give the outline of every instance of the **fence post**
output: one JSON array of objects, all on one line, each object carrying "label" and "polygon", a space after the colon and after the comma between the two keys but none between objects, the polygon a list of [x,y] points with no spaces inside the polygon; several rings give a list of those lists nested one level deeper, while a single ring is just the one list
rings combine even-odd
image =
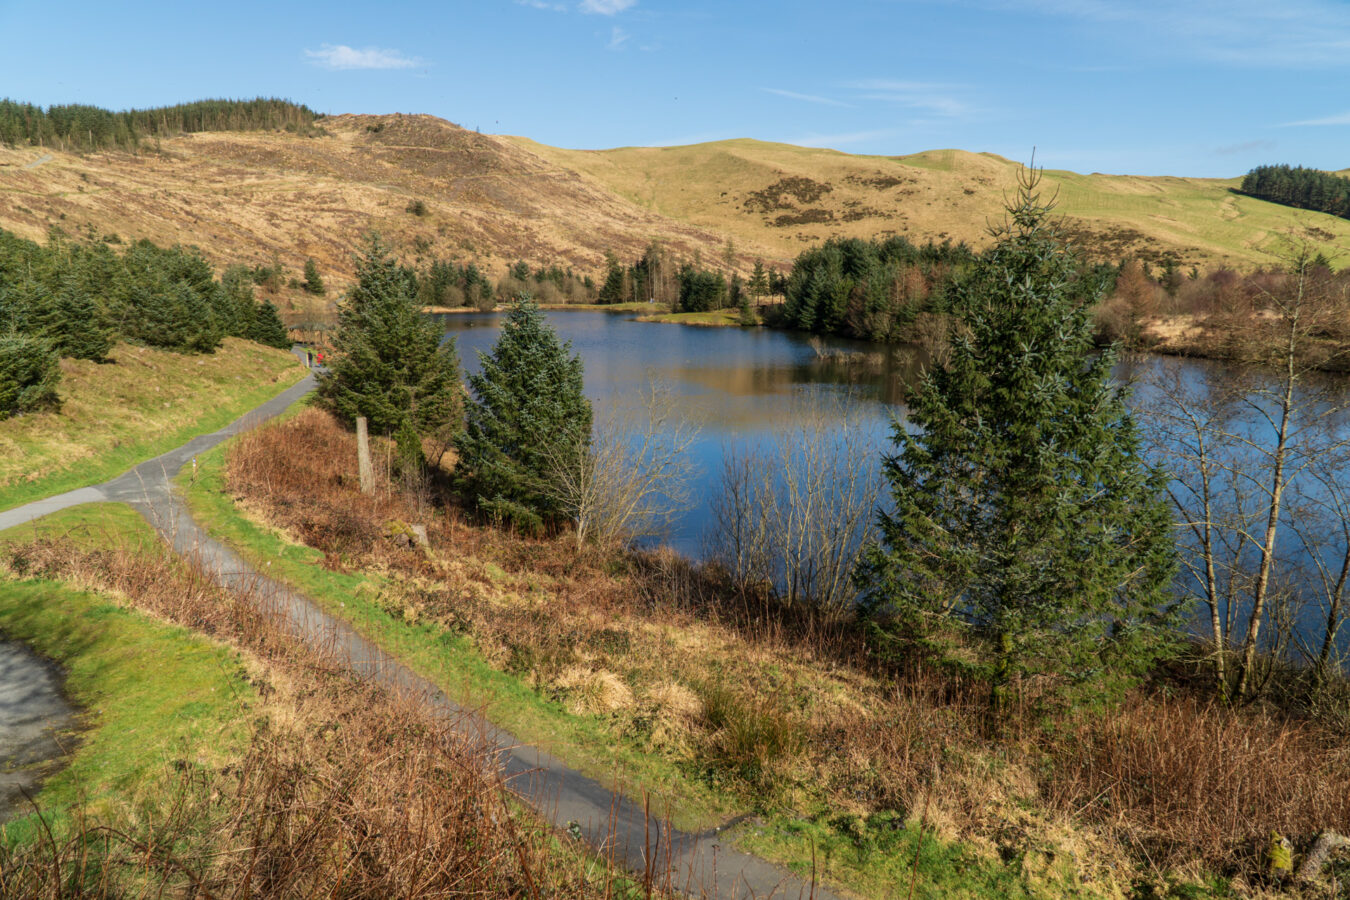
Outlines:
[{"label": "fence post", "polygon": [[373,478],[373,470],[370,455],[367,422],[366,417],[361,416],[356,418],[356,426],[360,490],[364,494],[372,494],[374,489]]}]

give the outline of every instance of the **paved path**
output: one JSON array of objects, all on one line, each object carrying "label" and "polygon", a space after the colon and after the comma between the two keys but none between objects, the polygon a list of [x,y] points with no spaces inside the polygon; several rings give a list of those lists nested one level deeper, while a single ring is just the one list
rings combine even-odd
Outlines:
[{"label": "paved path", "polygon": [[830,900],[836,896],[758,858],[721,844],[716,830],[693,834],[670,828],[658,815],[647,816],[639,805],[574,770],[543,750],[525,745],[473,712],[460,708],[441,691],[304,596],[254,570],[229,549],[211,538],[191,517],[181,498],[172,490],[172,478],[198,455],[278,414],[315,387],[312,375],[228,426],[139,465],[113,480],[0,512],[0,530],[28,522],[64,508],[89,502],[124,502],[135,508],[180,553],[229,589],[246,590],[274,607],[295,634],[310,642],[337,650],[359,674],[422,696],[494,750],[513,789],[531,803],[554,826],[582,836],[602,855],[608,855],[638,874],[653,872],[663,884],[668,873],[675,888],[718,898],[782,897]]}]

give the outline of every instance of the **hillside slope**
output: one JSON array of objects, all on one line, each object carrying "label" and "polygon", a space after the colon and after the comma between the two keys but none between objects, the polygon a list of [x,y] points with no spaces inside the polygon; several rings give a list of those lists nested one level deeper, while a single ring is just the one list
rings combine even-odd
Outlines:
[{"label": "hillside slope", "polygon": [[[0,227],[40,240],[52,224],[77,235],[196,244],[215,262],[281,263],[292,276],[311,255],[338,289],[351,273],[351,255],[368,231],[376,229],[408,255],[473,261],[497,276],[515,259],[598,274],[607,249],[631,259],[652,239],[662,240],[679,256],[720,262],[730,237],[739,269],[759,256],[785,264],[802,249],[833,235],[873,236],[890,234],[983,243],[988,222],[999,219],[1005,194],[1014,185],[1018,164],[994,155],[943,149],[899,158],[856,155],[744,139],[680,147],[579,151],[548,147],[522,138],[482,135],[428,115],[344,116],[321,119],[323,134],[308,137],[280,132],[206,132],[159,140],[139,153],[103,152],[80,155],[36,147],[0,148]],[[1226,263],[1246,268],[1273,262],[1280,236],[1295,228],[1326,247],[1350,245],[1350,222],[1235,195],[1236,180],[1088,175],[1047,171],[1046,188],[1057,192],[1070,234],[1097,255],[1113,260],[1130,253],[1155,262],[1170,253],[1184,266]]]},{"label": "hillside slope", "polygon": [[[335,116],[321,121],[326,135],[308,138],[279,132],[210,132],[165,139],[140,154],[104,152],[81,155],[30,148],[0,150],[0,226],[39,240],[53,223],[72,233],[198,244],[213,262],[267,263],[275,254],[293,275],[309,256],[340,279],[351,274],[351,255],[368,231],[377,230],[409,255],[473,260],[498,272],[515,259],[598,271],[606,249],[633,256],[654,237],[668,243],[677,253],[715,255],[724,244],[722,235],[656,215],[506,139],[471,132],[433,116]],[[415,215],[408,208],[420,199],[426,213]]]},{"label": "hillside slope", "polygon": [[[865,156],[744,139],[668,148],[623,148],[600,151],[561,150],[514,137],[516,144],[569,169],[581,172],[652,212],[731,235],[747,244],[771,246],[783,258],[835,234],[864,237],[893,233],[919,240],[948,238],[983,245],[988,223],[1000,220],[1005,193],[1014,187],[1019,164],[992,154],[940,149],[902,157]],[[1169,252],[1184,266],[1222,263],[1248,268],[1273,262],[1282,236],[1293,229],[1327,248],[1350,245],[1350,221],[1292,209],[1231,193],[1241,180],[1083,174],[1046,170],[1044,191],[1058,196],[1058,209],[1072,238],[1100,257],[1116,260],[1127,253],[1157,262]]]}]

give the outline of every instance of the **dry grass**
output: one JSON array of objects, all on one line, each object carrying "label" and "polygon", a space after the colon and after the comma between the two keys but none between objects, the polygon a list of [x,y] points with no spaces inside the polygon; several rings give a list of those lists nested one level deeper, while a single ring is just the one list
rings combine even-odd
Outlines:
[{"label": "dry grass", "polygon": [[[327,136],[311,137],[255,132],[200,133],[168,139],[138,155],[112,152],[82,155],[53,152],[51,161],[33,169],[22,168],[41,151],[0,149],[4,178],[0,193],[0,227],[42,241],[49,225],[130,239],[148,238],[162,245],[197,244],[218,267],[237,261],[257,265],[280,260],[287,278],[298,277],[306,258],[315,258],[333,299],[341,294],[354,275],[352,257],[372,228],[407,253],[469,261],[498,277],[517,259],[601,272],[606,249],[634,257],[655,237],[685,255],[715,256],[724,240],[720,235],[651,213],[503,138],[474,133],[432,116],[338,116],[323,121]],[[305,298],[289,291],[279,305],[284,314]],[[420,217],[406,210],[419,199],[426,210]]]},{"label": "dry grass", "polygon": [[[988,222],[1002,217],[1004,192],[1013,182],[1016,163],[991,155],[942,150],[897,157],[858,156],[832,151],[741,139],[682,147],[577,151],[549,147],[521,138],[477,134],[431,116],[330,117],[322,137],[259,133],[201,133],[168,139],[142,153],[52,154],[53,160],[32,170],[23,166],[47,150],[1,148],[0,226],[40,241],[53,223],[69,231],[199,245],[215,263],[269,264],[277,257],[291,278],[313,256],[336,298],[352,277],[352,253],[372,227],[411,254],[472,261],[496,276],[516,259],[574,267],[582,274],[602,275],[605,250],[633,259],[655,238],[681,257],[721,261],[727,238],[734,239],[733,268],[748,273],[756,256],[785,265],[804,248],[832,236],[900,235],[984,244]],[[1045,176],[1075,239],[1108,257],[1175,255],[1184,265],[1225,263],[1247,268],[1266,263],[1279,236],[1300,222],[1312,223],[1330,246],[1350,238],[1350,223],[1233,194],[1237,180],[1091,175],[1051,171]],[[289,291],[278,303],[283,312],[304,318],[304,296]],[[406,211],[417,200],[425,204],[424,216]]]},{"label": "dry grass", "polygon": [[[0,500],[7,490],[77,469],[91,475],[106,460],[115,464],[105,477],[109,477],[141,460],[137,451],[197,429],[203,422],[217,420],[222,426],[305,374],[292,354],[231,337],[216,353],[204,356],[178,354],[119,343],[105,365],[82,360],[62,360],[61,407],[59,411],[21,416],[0,423]],[[182,441],[175,441],[162,448],[166,450]]]},{"label": "dry grass", "polygon": [[1271,828],[1304,840],[1322,828],[1350,828],[1350,748],[1320,725],[1267,709],[1213,709],[1190,696],[1184,683],[1135,696],[1118,712],[1086,712],[1041,726],[1019,721],[1010,734],[988,736],[985,690],[913,662],[883,664],[850,626],[788,615],[767,596],[738,596],[718,572],[664,553],[633,557],[577,556],[569,541],[528,541],[469,525],[450,507],[422,506],[432,548],[416,554],[381,536],[381,520],[420,513],[394,490],[364,499],[354,489],[352,440],[322,412],[309,411],[291,422],[255,432],[230,455],[229,484],[267,518],[348,566],[378,568],[394,577],[380,603],[405,619],[469,633],[489,662],[598,722],[614,736],[681,765],[756,805],[809,811],[817,804],[862,816],[888,810],[915,817],[921,808],[941,835],[1006,855],[1028,846],[1078,846],[1079,868],[1091,874],[1209,870],[1251,874],[1259,867],[1255,849]]},{"label": "dry grass", "polygon": [[341,660],[292,640],[258,598],[227,594],[163,550],[89,549],[59,537],[5,547],[5,565],[16,575],[64,580],[114,596],[149,615],[212,635],[251,656],[265,704],[256,714],[251,745],[243,757],[218,767],[189,766],[176,776],[167,775],[159,807],[89,818],[77,809],[62,827],[26,845],[0,844],[0,895],[7,897],[117,897],[282,898],[321,896],[372,898],[610,896],[615,872],[604,864],[588,863],[515,807],[489,756],[417,697],[401,696],[345,676]]}]

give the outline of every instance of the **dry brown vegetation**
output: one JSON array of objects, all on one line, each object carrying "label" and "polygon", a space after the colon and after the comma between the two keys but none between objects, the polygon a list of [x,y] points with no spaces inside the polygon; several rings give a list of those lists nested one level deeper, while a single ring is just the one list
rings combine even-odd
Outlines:
[{"label": "dry brown vegetation", "polygon": [[[286,276],[298,276],[307,257],[315,259],[335,298],[352,275],[351,256],[368,230],[377,230],[408,255],[473,261],[496,278],[517,258],[602,277],[606,250],[634,259],[655,239],[681,258],[722,259],[728,238],[734,240],[733,267],[747,273],[757,256],[783,267],[804,248],[833,236],[880,237],[897,234],[916,240],[987,242],[987,224],[1002,217],[1004,191],[1013,184],[1018,164],[994,155],[941,150],[896,157],[863,156],[744,139],[683,147],[581,151],[548,147],[520,138],[480,134],[428,115],[343,116],[322,119],[321,136],[252,132],[206,132],[149,142],[138,154],[52,152],[50,162],[28,167],[48,152],[42,148],[0,149],[0,227],[40,241],[50,227],[117,242],[145,237],[161,244],[197,244],[215,264],[283,265]],[[1326,249],[1350,238],[1350,222],[1232,194],[1238,180],[1092,175],[1049,171],[1046,186],[1058,193],[1066,233],[1093,256],[1114,262],[1127,255],[1159,261],[1168,254],[1185,266],[1225,264],[1244,269],[1268,263],[1279,235],[1302,221]],[[323,304],[297,291],[287,293],[279,305],[295,319],[312,318]]]},{"label": "dry brown vegetation", "polygon": [[264,703],[254,711],[252,743],[241,757],[216,768],[186,763],[178,774],[165,772],[163,797],[157,808],[104,812],[96,819],[77,809],[32,844],[0,844],[0,895],[7,897],[110,897],[285,898],[321,896],[368,898],[611,896],[614,870],[587,859],[517,808],[489,756],[417,697],[400,696],[345,676],[342,660],[290,638],[258,598],[225,593],[165,550],[91,549],[61,537],[6,547],[4,564],[17,576],[59,579],[104,592],[149,615],[211,635],[245,652]]},{"label": "dry brown vegetation", "polygon": [[[1009,860],[1044,851],[1072,854],[1080,875],[1099,886],[1199,867],[1248,878],[1260,871],[1258,849],[1271,829],[1308,841],[1322,828],[1350,828],[1350,745],[1326,724],[1272,708],[1209,706],[1186,678],[1163,676],[1116,711],[1081,710],[1039,725],[1025,720],[996,736],[987,731],[985,687],[934,669],[907,652],[883,654],[852,625],[792,612],[763,592],[737,592],[721,571],[666,554],[580,554],[569,539],[523,540],[466,522],[445,498],[409,498],[388,487],[367,498],[356,491],[354,440],[325,413],[310,409],[288,423],[253,432],[229,456],[229,488],[265,520],[324,552],[328,566],[382,571],[392,577],[377,602],[398,618],[467,633],[490,663],[603,726],[614,739],[658,755],[755,808],[806,813],[824,806],[848,817],[892,814],[936,824],[940,833]],[[418,550],[392,522],[426,524],[431,547]]]},{"label": "dry brown vegetation", "polygon": [[[1111,293],[1096,310],[1098,328],[1104,338],[1157,352],[1233,360],[1240,363],[1268,363],[1272,347],[1280,347],[1274,298],[1281,297],[1293,276],[1284,271],[1264,269],[1243,273],[1228,268],[1158,277],[1136,259],[1124,263]],[[1350,343],[1350,269],[1336,273],[1315,265],[1308,270],[1308,291],[1318,299],[1315,323],[1309,314],[1307,346],[1301,350],[1300,365],[1344,369],[1349,362],[1344,351]]]},{"label": "dry brown vegetation", "polygon": [[700,251],[714,258],[725,239],[716,233],[649,212],[590,181],[500,137],[478,134],[429,115],[338,116],[323,120],[324,137],[255,132],[206,132],[163,140],[136,155],[118,152],[75,154],[53,152],[51,161],[26,169],[38,151],[0,149],[0,227],[40,241],[53,223],[72,233],[198,245],[214,264],[283,265],[287,276],[298,276],[306,259],[314,257],[334,299],[353,275],[352,255],[368,232],[375,229],[405,254],[473,262],[496,277],[514,260],[600,272],[605,250],[636,257],[650,240],[658,239],[686,257]]}]

